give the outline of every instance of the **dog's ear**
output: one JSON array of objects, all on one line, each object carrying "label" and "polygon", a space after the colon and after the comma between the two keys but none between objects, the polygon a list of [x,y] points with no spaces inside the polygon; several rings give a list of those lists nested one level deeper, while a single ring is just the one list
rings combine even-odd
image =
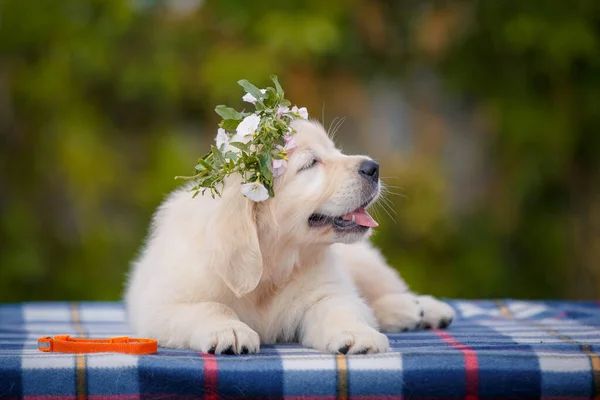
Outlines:
[{"label": "dog's ear", "polygon": [[219,206],[208,227],[208,246],[209,262],[211,266],[237,297],[241,297],[255,289],[261,278],[263,271],[262,256],[258,238],[255,211],[256,203],[243,196],[240,190],[241,179],[233,178],[226,184],[219,202]]}]

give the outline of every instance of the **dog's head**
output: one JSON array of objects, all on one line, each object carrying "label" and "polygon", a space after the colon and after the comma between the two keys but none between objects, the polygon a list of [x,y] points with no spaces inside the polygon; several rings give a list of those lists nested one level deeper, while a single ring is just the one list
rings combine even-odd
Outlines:
[{"label": "dog's head", "polygon": [[268,205],[281,234],[287,237],[293,237],[298,244],[331,243],[341,242],[350,243],[358,240],[378,225],[365,210],[379,196],[379,167],[376,162],[365,156],[347,156],[337,149],[322,127],[317,123],[297,119],[292,125],[297,131],[295,138],[298,146],[290,156],[287,170],[275,183],[275,196]]},{"label": "dog's head", "polygon": [[350,243],[358,241],[370,232],[371,228],[378,225],[365,210],[379,197],[380,188],[378,163],[365,156],[347,156],[337,149],[320,124],[303,120],[296,120],[291,125],[297,132],[294,136],[297,146],[290,155],[287,170],[274,181],[275,197],[261,203],[255,203],[243,197],[239,188],[240,178],[232,179],[226,183],[219,210],[214,216],[210,228],[212,258],[210,262],[236,295],[241,296],[253,290],[258,284],[263,272],[264,259],[275,259],[279,256],[294,260],[292,253],[296,254],[303,249],[338,243]]}]

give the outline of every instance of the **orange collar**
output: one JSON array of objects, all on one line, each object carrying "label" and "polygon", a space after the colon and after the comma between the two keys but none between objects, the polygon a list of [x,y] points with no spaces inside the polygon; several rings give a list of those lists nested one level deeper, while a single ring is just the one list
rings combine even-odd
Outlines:
[{"label": "orange collar", "polygon": [[114,352],[132,354],[149,354],[156,353],[158,348],[156,340],[143,338],[116,337],[105,339],[90,339],[72,338],[68,335],[60,335],[52,337],[43,337],[38,339],[38,350],[45,352],[83,353]]}]

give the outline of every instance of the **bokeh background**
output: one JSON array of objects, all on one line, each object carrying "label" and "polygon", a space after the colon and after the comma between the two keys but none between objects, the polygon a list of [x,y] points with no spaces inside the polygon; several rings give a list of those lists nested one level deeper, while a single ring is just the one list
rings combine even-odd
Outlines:
[{"label": "bokeh background", "polygon": [[289,99],[307,107],[312,117],[334,127],[345,118],[335,137],[346,152],[367,153],[378,159],[390,191],[387,210],[378,210],[379,229],[374,239],[394,266],[400,270],[415,290],[447,297],[595,298],[600,287],[600,3],[596,0],[488,1],[309,0],[294,2],[275,0],[3,0],[0,7],[0,301],[47,300],[114,300],[120,297],[129,264],[142,243],[152,214],[165,195],[179,184],[173,176],[189,173],[215,136],[218,118],[213,111],[217,103],[242,108],[242,90],[235,82],[245,77],[260,87],[266,85],[270,74],[278,74]]}]

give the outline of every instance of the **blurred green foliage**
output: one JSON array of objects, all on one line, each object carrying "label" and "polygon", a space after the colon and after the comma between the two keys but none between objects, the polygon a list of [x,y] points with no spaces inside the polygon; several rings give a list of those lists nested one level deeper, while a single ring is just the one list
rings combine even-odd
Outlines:
[{"label": "blurred green foliage", "polygon": [[[376,133],[361,128],[371,101],[370,83],[382,79],[389,88],[403,88],[418,108],[431,97],[451,98],[469,112],[469,129],[482,155],[485,180],[481,193],[460,211],[448,206],[452,190],[467,191],[448,182],[443,152],[444,138],[427,145],[432,117],[416,112],[415,145],[412,152],[389,152],[383,139],[374,151],[392,188],[407,197],[388,195],[393,221],[382,211],[375,241],[416,290],[454,297],[588,298],[597,296],[600,285],[600,45],[600,3],[594,0],[529,2],[520,0],[403,2],[383,0],[342,0],[293,2],[226,0],[188,1],[114,0],[3,0],[0,11],[0,301],[76,299],[119,299],[127,269],[146,233],[151,215],[165,194],[177,186],[172,177],[188,172],[215,136],[217,117],[213,112],[215,104],[242,105],[236,81],[244,78],[263,86],[271,73],[279,75],[288,97],[320,119],[324,102],[326,123],[336,115],[351,115],[336,137],[346,148],[360,148],[360,142],[379,142]],[[415,84],[425,72],[439,77],[442,90],[430,92]]]}]

